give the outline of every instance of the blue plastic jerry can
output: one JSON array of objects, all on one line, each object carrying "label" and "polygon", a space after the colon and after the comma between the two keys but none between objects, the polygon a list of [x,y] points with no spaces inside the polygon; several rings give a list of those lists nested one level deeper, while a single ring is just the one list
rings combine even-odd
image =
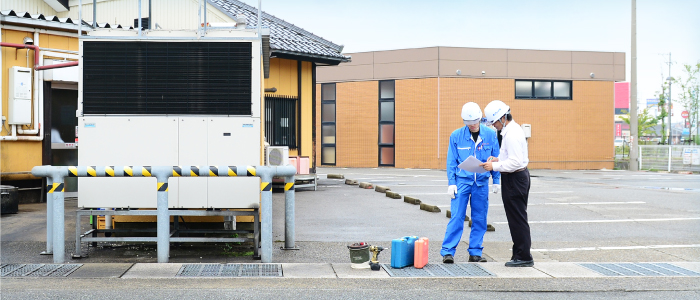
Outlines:
[{"label": "blue plastic jerry can", "polygon": [[391,255],[391,268],[403,268],[414,264],[414,244],[418,237],[416,236],[406,236],[401,238],[392,240]]}]

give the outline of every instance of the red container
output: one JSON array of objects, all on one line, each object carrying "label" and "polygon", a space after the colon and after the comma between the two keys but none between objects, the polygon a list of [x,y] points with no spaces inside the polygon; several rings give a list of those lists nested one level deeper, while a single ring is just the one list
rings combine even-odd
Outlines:
[{"label": "red container", "polygon": [[427,237],[422,237],[414,242],[415,247],[414,252],[414,267],[420,269],[424,267],[428,263],[429,251],[429,241]]}]

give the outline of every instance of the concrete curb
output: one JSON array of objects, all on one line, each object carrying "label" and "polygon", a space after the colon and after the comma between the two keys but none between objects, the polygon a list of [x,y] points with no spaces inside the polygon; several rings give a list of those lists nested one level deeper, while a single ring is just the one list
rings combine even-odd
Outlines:
[{"label": "concrete curb", "polygon": [[439,208],[436,206],[423,203],[420,204],[420,209],[423,210],[430,212],[435,212],[433,213],[441,212],[440,208]]},{"label": "concrete curb", "polygon": [[395,192],[387,191],[386,193],[386,197],[389,197],[395,199],[401,199],[402,196],[399,194]]},{"label": "concrete curb", "polygon": [[345,182],[346,185],[358,185],[358,181],[356,180],[350,179],[346,179]]},{"label": "concrete curb", "polygon": [[404,196],[404,202],[416,205],[420,205],[421,204],[421,200],[418,199],[410,196]]},{"label": "concrete curb", "polygon": [[[451,212],[450,210],[446,210],[446,216],[447,218],[451,218]],[[465,216],[465,222],[470,221],[470,217],[466,215]]]},{"label": "concrete curb", "polygon": [[340,174],[327,174],[327,178],[330,179],[344,179],[344,175]]},{"label": "concrete curb", "polygon": [[374,187],[375,186],[371,183],[365,182],[363,182],[359,184],[359,188],[369,189],[373,189]]},{"label": "concrete curb", "polygon": [[385,186],[379,186],[378,184],[375,188],[375,190],[376,192],[385,193],[388,191],[390,191],[390,188]]}]

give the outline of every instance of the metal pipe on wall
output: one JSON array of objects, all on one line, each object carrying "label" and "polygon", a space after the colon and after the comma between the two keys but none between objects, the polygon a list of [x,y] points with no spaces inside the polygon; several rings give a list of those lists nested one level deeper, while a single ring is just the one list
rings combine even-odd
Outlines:
[{"label": "metal pipe on wall", "polygon": [[93,28],[97,28],[96,15],[96,1],[98,0],[93,0]]},{"label": "metal pipe on wall", "polygon": [[[12,124],[11,135],[0,137],[0,140],[9,141],[43,141],[43,136],[44,128],[39,121],[39,117],[44,115],[43,96],[43,85],[39,84],[43,79],[43,74],[36,71],[58,68],[69,67],[78,65],[77,61],[73,62],[44,66],[39,66],[40,62],[43,63],[44,56],[48,55],[56,57],[77,59],[78,57],[74,55],[50,52],[45,51],[36,44],[38,40],[38,31],[34,31],[35,39],[35,45],[30,45],[10,43],[0,43],[1,47],[11,47],[21,49],[30,49],[34,50],[35,61],[34,68],[34,91],[33,95],[34,103],[34,123],[35,128],[31,130],[24,130]],[[17,136],[17,134],[40,134],[37,136]]]},{"label": "metal pipe on wall", "polygon": [[138,36],[141,37],[142,35],[142,18],[141,7],[142,5],[141,0],[138,0]]}]

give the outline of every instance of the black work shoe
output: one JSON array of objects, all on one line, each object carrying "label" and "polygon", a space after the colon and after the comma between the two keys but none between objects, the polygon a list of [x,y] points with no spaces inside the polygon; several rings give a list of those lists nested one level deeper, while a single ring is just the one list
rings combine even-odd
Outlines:
[{"label": "black work shoe", "polygon": [[470,255],[469,260],[469,262],[487,262],[487,260],[481,256],[474,256]]},{"label": "black work shoe", "polygon": [[450,264],[454,263],[454,259],[452,255],[451,255],[448,254],[443,257],[443,263]]},{"label": "black work shoe", "polygon": [[534,265],[534,260],[528,260],[526,261],[524,260],[515,259],[505,263],[505,266],[508,267],[533,267]]}]

